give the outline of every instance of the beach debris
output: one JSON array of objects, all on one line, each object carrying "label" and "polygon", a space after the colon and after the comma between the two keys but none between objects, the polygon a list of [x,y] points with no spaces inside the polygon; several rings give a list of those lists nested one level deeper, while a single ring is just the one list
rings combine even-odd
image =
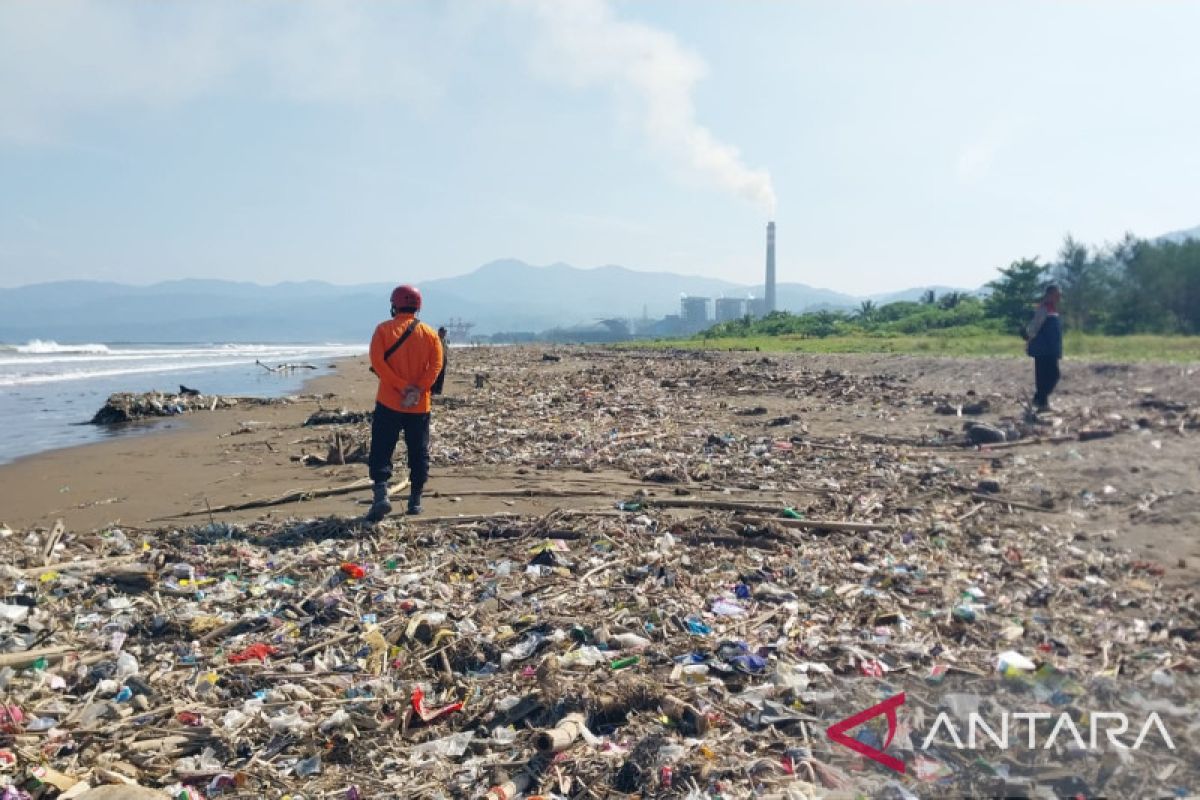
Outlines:
[{"label": "beach debris", "polygon": [[[1183,436],[1193,412],[1137,407],[1067,408],[1057,424],[988,417],[1003,439],[973,444],[899,375],[808,368],[791,359],[579,350],[549,373],[533,351],[478,349],[461,354],[465,370],[490,365],[491,380],[435,412],[434,469],[475,466],[498,481],[472,493],[498,510],[366,522],[352,515],[76,531],[66,525],[11,532],[0,577],[0,763],[17,799],[32,796],[54,769],[74,786],[129,782],[175,797],[601,797],[636,792],[645,797],[1188,796],[1198,790],[1200,618],[1192,586],[1170,583],[1165,566],[1127,553],[1094,532],[1093,521],[1119,499],[1133,516],[1170,499],[1136,497],[1097,481],[1091,501],[1041,475],[1034,456],[1065,462],[1067,447],[1106,447],[1118,436]],[[196,511],[205,516],[370,489],[366,479]],[[1089,725],[1106,714],[1124,714],[1128,747],[1146,730],[1137,753],[1092,746]],[[967,745],[975,719],[1008,736],[1007,748]],[[364,418],[318,434],[347,446],[368,436]],[[830,729],[888,702],[900,726],[882,712],[834,738]],[[517,496],[544,500],[536,514],[503,505]],[[896,425],[897,409],[920,411],[922,427]],[[1032,729],[1000,721],[1021,713],[1045,716]],[[838,429],[834,423],[857,413],[871,428]],[[809,431],[769,423],[796,414]],[[1079,432],[1100,429],[1114,436],[1084,441]],[[865,753],[896,759],[901,771]]]},{"label": "beach debris", "polygon": [[176,416],[199,411],[211,411],[238,406],[255,406],[279,404],[290,402],[289,398],[267,398],[220,396],[187,393],[169,394],[158,392],[137,393],[118,393],[110,396],[103,407],[97,411],[90,422],[96,425],[111,425],[152,418]]},{"label": "beach debris", "polygon": [[289,372],[297,370],[316,370],[318,366],[310,364],[295,364],[285,363],[272,366],[262,362],[256,358],[255,364],[272,373],[283,372]]},{"label": "beach debris", "polygon": [[[163,521],[171,519],[268,507],[300,502],[320,497],[326,497],[369,490],[373,484],[368,478],[337,486],[294,490],[275,497],[252,500],[241,503],[223,505],[190,511],[170,517],[165,517],[156,521]],[[389,496],[403,491],[409,486],[406,478],[391,485],[388,490]]]},{"label": "beach debris", "polygon": [[369,411],[350,411],[346,408],[332,409],[326,409],[322,408],[312,413],[304,422],[304,426],[334,425],[353,424],[371,421],[373,414]]}]

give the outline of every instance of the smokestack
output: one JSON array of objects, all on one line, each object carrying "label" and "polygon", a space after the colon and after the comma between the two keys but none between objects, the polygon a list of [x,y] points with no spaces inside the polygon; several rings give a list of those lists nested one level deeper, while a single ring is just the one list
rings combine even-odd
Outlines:
[{"label": "smokestack", "polygon": [[766,271],[765,284],[765,299],[766,313],[770,313],[776,310],[776,280],[775,257],[775,221],[768,221],[767,228]]}]

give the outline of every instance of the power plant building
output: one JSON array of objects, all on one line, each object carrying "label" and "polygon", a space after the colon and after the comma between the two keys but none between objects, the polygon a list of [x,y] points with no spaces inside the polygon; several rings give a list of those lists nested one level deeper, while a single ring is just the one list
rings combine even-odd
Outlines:
[{"label": "power plant building", "polygon": [[746,301],[741,298],[718,298],[715,302],[715,318],[718,323],[741,319],[745,313],[745,309]]},{"label": "power plant building", "polygon": [[681,314],[684,325],[691,330],[700,330],[707,326],[709,321],[708,308],[710,299],[706,297],[692,297],[686,296],[681,299]]}]

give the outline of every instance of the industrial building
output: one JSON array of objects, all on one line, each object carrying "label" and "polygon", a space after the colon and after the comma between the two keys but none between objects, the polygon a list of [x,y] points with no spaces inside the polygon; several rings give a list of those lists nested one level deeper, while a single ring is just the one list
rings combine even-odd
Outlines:
[{"label": "industrial building", "polygon": [[715,319],[717,323],[731,321],[741,319],[745,314],[746,300],[742,298],[720,297],[715,302]]},{"label": "industrial building", "polygon": [[685,296],[681,300],[681,315],[684,326],[690,330],[698,331],[706,327],[710,320],[708,311],[710,298]]}]

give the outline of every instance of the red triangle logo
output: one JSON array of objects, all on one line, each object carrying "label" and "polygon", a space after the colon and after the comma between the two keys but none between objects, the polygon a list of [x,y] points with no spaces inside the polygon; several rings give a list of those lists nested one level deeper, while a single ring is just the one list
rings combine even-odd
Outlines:
[{"label": "red triangle logo", "polygon": [[880,715],[886,715],[888,723],[888,734],[882,748],[886,749],[891,743],[898,728],[897,707],[904,704],[906,695],[902,692],[858,713],[844,719],[827,728],[827,735],[832,741],[841,744],[878,763],[901,774],[905,773],[906,769],[903,761],[873,748],[847,735],[848,731]]}]

